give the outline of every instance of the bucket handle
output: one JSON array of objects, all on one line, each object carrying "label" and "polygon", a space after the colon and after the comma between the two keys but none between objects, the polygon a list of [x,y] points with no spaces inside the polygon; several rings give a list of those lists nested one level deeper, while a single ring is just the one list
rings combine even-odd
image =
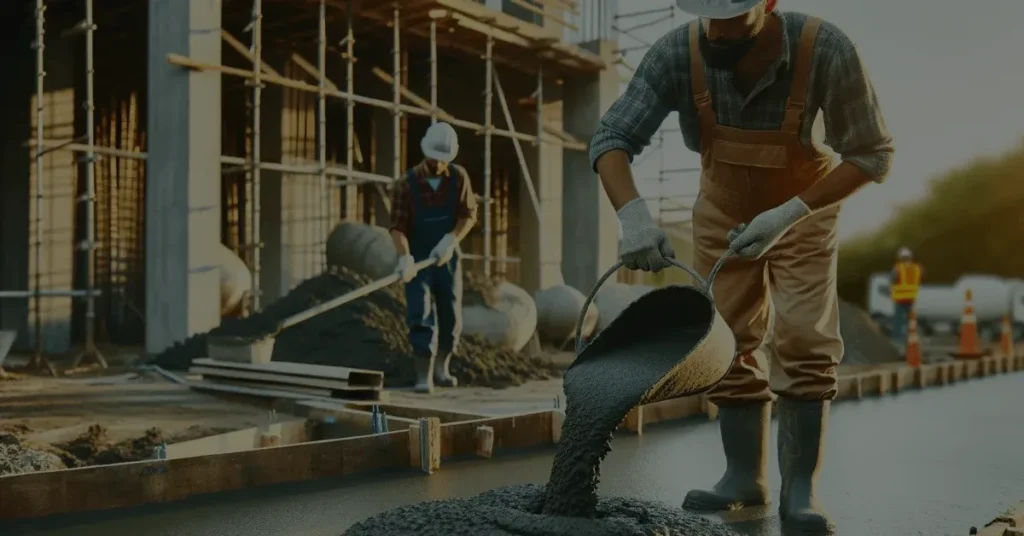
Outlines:
[{"label": "bucket handle", "polygon": [[[707,296],[712,303],[714,302],[712,287],[714,280],[725,263],[734,252],[730,248],[716,262],[712,268],[706,280],[692,268],[673,258],[667,259],[672,265],[685,271],[692,276],[699,285],[698,289]],[[585,300],[578,319],[575,336],[575,351],[578,356],[583,350],[582,330],[586,315],[590,305],[596,297],[599,290],[607,280],[623,266],[622,260],[618,261],[600,277]]]}]

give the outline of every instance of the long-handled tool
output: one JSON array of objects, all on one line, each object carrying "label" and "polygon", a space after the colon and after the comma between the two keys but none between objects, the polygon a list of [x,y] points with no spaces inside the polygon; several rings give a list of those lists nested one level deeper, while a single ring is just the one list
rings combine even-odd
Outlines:
[{"label": "long-handled tool", "polygon": [[[259,363],[269,362],[273,351],[274,338],[283,331],[316,316],[337,308],[384,288],[400,280],[401,274],[396,272],[351,291],[286,318],[279,323],[274,331],[253,338],[231,337],[209,337],[208,342],[208,352],[210,358],[232,361]],[[418,271],[435,264],[437,259],[429,258],[414,264],[414,268]]]}]

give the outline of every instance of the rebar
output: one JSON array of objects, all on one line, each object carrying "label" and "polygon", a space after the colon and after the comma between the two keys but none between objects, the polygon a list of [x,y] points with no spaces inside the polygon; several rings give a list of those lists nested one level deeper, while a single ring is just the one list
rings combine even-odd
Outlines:
[{"label": "rebar", "polygon": [[401,149],[403,141],[401,137],[401,123],[402,111],[400,107],[402,80],[400,46],[401,42],[400,33],[400,8],[396,2],[393,9],[393,83],[393,94],[392,98],[393,110],[393,165],[392,176],[396,182],[401,176]]},{"label": "rebar", "polygon": [[[354,32],[352,0],[347,1],[346,57],[346,92],[354,95]],[[355,102],[350,99],[346,101],[346,167],[349,174],[347,178],[351,179],[354,168],[355,145],[356,146],[354,119]],[[354,187],[346,190],[346,218],[354,222],[357,208],[357,191]],[[352,214],[348,213],[351,208]]]},{"label": "rebar", "polygon": [[437,66],[437,51],[436,20],[432,18],[430,22],[430,83],[431,125],[436,124],[438,117],[438,97],[437,88],[438,77]]},{"label": "rebar", "polygon": [[252,258],[252,306],[255,312],[261,309],[261,252],[262,246],[261,227],[261,129],[262,73],[262,0],[254,0],[252,18],[251,37],[253,61],[252,98],[251,182],[251,236]]},{"label": "rebar", "polygon": [[44,99],[45,95],[44,81],[46,76],[45,69],[45,5],[44,0],[36,0],[36,42],[36,109],[35,194],[34,204],[35,212],[34,289],[34,344],[35,350],[33,364],[37,365],[44,360],[42,349],[41,289],[43,230],[43,196],[44,180],[43,144],[45,113]]},{"label": "rebar", "polygon": [[489,260],[491,256],[491,195],[492,179],[491,164],[492,138],[491,131],[492,127],[493,89],[494,68],[493,61],[493,37],[488,36],[486,45],[485,62],[485,94],[484,125],[483,198],[483,261],[484,274],[487,278],[491,275],[492,264]]}]

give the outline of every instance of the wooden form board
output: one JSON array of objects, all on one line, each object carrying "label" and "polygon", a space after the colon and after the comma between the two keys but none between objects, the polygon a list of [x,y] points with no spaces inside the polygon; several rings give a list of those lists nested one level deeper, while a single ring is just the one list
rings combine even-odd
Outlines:
[{"label": "wooden form board", "polygon": [[[345,423],[357,428],[361,428],[369,432],[372,428],[372,412],[349,408],[345,406],[330,402],[305,400],[295,403],[302,410],[306,417],[311,419],[320,420],[328,416],[333,417],[336,422]],[[417,423],[418,419],[405,418],[393,415],[384,410],[389,431],[406,430]]]},{"label": "wooden form board", "polygon": [[[187,385],[194,390],[208,391],[268,399],[282,399],[301,400],[314,399],[343,401],[344,399],[337,396],[327,397],[317,396],[275,389],[271,386],[267,388],[254,388],[250,386],[224,384],[205,381],[187,380]],[[372,404],[378,402],[383,402],[389,400],[389,391],[358,391],[346,392],[363,395],[371,395],[379,399],[375,401],[359,400],[359,402],[366,402]]]},{"label": "wooden form board", "polygon": [[315,479],[340,477],[409,466],[409,433],[403,430],[384,434],[258,449],[224,454],[164,460],[126,463],[66,470],[42,472],[0,477],[0,520],[41,517],[72,512],[109,509],[180,500],[201,494]]},{"label": "wooden form board", "polygon": [[[905,366],[893,367],[841,376],[838,381],[837,400],[861,399],[867,396],[879,396],[896,393],[909,389],[948,385],[960,381],[997,374],[1024,371],[1024,357],[989,356],[977,359],[928,364],[915,368]],[[636,407],[628,414],[620,427],[635,433],[642,434],[644,425],[702,415],[714,419],[717,415],[717,408],[702,395],[675,399]]]},{"label": "wooden form board", "polygon": [[554,418],[553,414],[562,412],[554,410],[545,411],[441,424],[440,448],[442,460],[458,457],[476,455],[478,448],[478,443],[481,439],[478,428],[486,426],[493,429],[493,448],[495,452],[505,449],[522,449],[554,444],[560,438],[562,419]]},{"label": "wooden form board", "polygon": [[378,387],[383,387],[383,373],[379,371],[317,365],[310,365],[287,362],[273,362],[261,364],[241,363],[219,361],[207,358],[193,359],[193,365],[206,367],[223,368],[254,372],[259,372],[310,378],[329,379],[345,381],[351,386]]},{"label": "wooden form board", "polygon": [[346,402],[343,406],[353,409],[369,410],[371,405],[376,405],[390,416],[401,417],[409,419],[418,419],[428,417],[436,417],[443,423],[477,420],[489,417],[488,415],[462,412],[428,406],[414,406],[386,403],[358,402]]},{"label": "wooden form board", "polygon": [[307,442],[311,439],[306,419],[296,419],[283,422],[270,424],[265,427],[254,427],[178,443],[168,444],[166,450],[167,459],[173,459],[231,453],[255,449],[261,446],[261,435],[267,433],[275,435],[280,437],[280,445],[292,445]]},{"label": "wooden form board", "polygon": [[352,385],[345,381],[279,374],[263,372],[257,372],[227,368],[199,366],[189,367],[189,373],[201,374],[205,377],[233,379],[237,380],[283,384],[328,390],[372,390],[379,389],[379,387]]}]

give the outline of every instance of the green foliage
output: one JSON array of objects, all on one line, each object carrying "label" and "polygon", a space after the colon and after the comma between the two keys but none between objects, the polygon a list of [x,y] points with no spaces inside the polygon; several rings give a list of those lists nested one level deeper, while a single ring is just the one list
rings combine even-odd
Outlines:
[{"label": "green foliage", "polygon": [[898,248],[905,245],[913,250],[917,261],[923,265],[925,282],[931,284],[951,284],[963,273],[988,273],[1010,277],[1024,277],[1024,248],[1020,247],[1024,232],[1024,142],[1018,148],[998,157],[977,159],[934,180],[928,195],[916,202],[905,206],[883,227],[875,233],[848,241],[840,247],[838,283],[839,293],[847,300],[863,305],[869,277],[872,273],[890,270]]}]

